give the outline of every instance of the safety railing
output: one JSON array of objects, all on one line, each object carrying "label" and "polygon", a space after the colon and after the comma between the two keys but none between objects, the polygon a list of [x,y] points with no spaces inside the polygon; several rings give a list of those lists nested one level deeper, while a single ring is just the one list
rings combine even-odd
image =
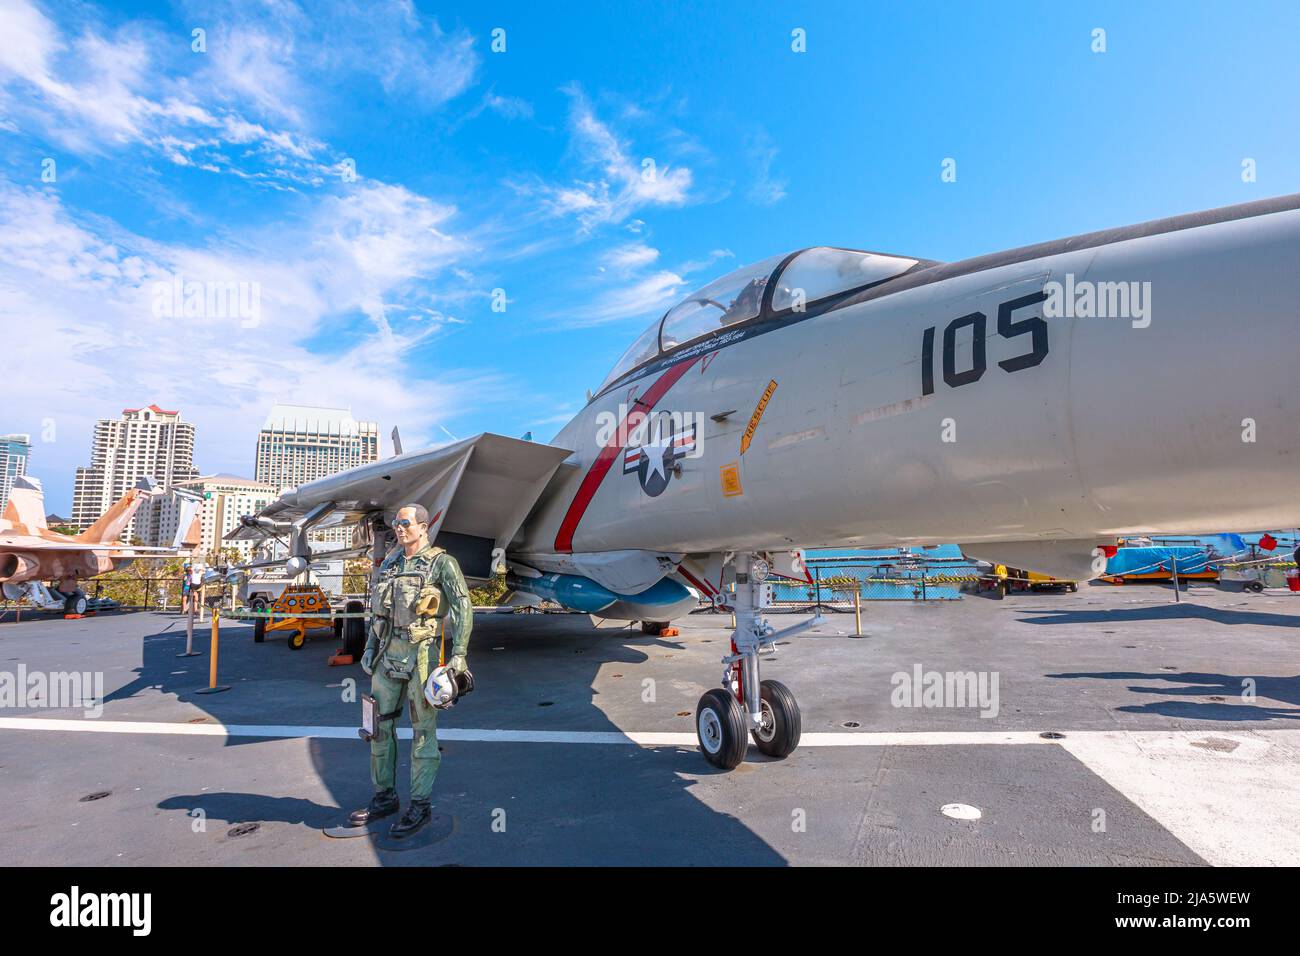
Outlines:
[{"label": "safety railing", "polygon": [[810,582],[774,577],[768,580],[772,586],[772,610],[794,612],[814,611],[851,612],[862,601],[940,601],[960,599],[962,590],[972,588],[981,576],[973,561],[901,562],[897,559],[871,560],[838,558],[826,559],[809,558],[807,563]]},{"label": "safety railing", "polygon": [[[104,582],[94,579],[83,584],[82,589],[92,601],[111,600],[122,610],[164,611],[169,610],[181,611],[182,607],[183,584],[173,576],[165,578],[143,578]],[[24,600],[0,599],[0,620],[6,612],[34,611],[30,603]]]}]

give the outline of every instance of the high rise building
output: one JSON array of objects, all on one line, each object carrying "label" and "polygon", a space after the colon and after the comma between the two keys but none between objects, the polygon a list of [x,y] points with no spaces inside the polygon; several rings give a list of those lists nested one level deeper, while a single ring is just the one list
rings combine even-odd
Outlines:
[{"label": "high rise building", "polygon": [[[205,556],[221,548],[233,548],[239,551],[244,559],[251,558],[256,541],[226,542],[224,536],[239,526],[239,517],[257,513],[278,497],[278,490],[269,485],[226,474],[220,474],[177,483],[174,487],[197,492],[205,497],[200,519],[201,537],[195,554]],[[137,533],[146,546],[167,547],[175,540],[181,515],[180,497],[173,491],[145,501],[136,517]]]},{"label": "high rise building", "polygon": [[[152,478],[164,488],[199,477],[193,463],[195,427],[181,420],[180,413],[150,405],[142,408],[124,409],[119,419],[100,419],[94,431],[91,466],[77,469],[73,495],[72,524],[83,531],[97,520],[109,506],[145,477]],[[136,517],[124,532],[123,538],[128,541],[137,536]]]},{"label": "high rise building", "polygon": [[0,435],[0,515],[5,510],[15,477],[25,474],[30,448],[30,435],[25,434]]},{"label": "high rise building", "polygon": [[379,456],[379,436],[377,422],[357,422],[349,409],[342,409],[286,404],[275,404],[258,436],[255,471],[256,482],[276,487],[277,492],[366,463],[377,461]]}]

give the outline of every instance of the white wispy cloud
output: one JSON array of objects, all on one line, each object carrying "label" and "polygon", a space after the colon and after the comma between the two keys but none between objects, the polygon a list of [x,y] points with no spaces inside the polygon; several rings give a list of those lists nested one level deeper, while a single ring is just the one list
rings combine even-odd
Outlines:
[{"label": "white wispy cloud", "polygon": [[686,261],[672,268],[649,269],[659,258],[659,251],[640,242],[616,246],[600,257],[608,270],[586,293],[583,306],[568,310],[562,318],[561,328],[583,327],[633,319],[646,319],[661,314],[689,291],[715,278],[715,263],[734,256],[729,250],[715,249],[702,258]]},{"label": "white wispy cloud", "polygon": [[634,282],[607,290],[596,296],[590,305],[578,311],[570,326],[594,325],[641,316],[657,311],[661,312],[684,292],[685,278],[669,270],[660,270],[650,274],[639,277]]},{"label": "white wispy cloud", "polygon": [[[442,364],[435,375],[410,359],[444,328],[440,321],[389,323],[388,309],[421,309],[424,295],[420,281],[438,277],[465,247],[444,228],[454,211],[397,186],[366,184],[319,207],[303,222],[229,240],[187,244],[159,243],[106,221],[69,212],[54,191],[0,182],[0,323],[6,330],[6,414],[35,431],[48,419],[72,442],[37,448],[37,455],[55,459],[65,475],[84,460],[92,421],[122,406],[155,401],[180,408],[200,428],[200,466],[247,472],[251,466],[250,436],[271,402],[287,398],[348,405],[385,423],[400,423],[411,436],[432,435],[431,422],[454,418],[467,407],[508,397],[506,378]],[[158,313],[159,291],[178,278],[183,282],[256,282],[261,313],[253,324],[247,318]],[[319,333],[335,320],[360,313],[369,322],[322,351]]]},{"label": "white wispy cloud", "polygon": [[535,115],[533,105],[522,98],[498,95],[490,91],[484,98],[484,106],[507,119],[531,118]]},{"label": "white wispy cloud", "polygon": [[639,242],[620,245],[610,250],[604,255],[602,260],[606,267],[621,271],[630,271],[642,268],[656,261],[659,257],[659,250]]},{"label": "white wispy cloud", "polygon": [[[30,0],[6,0],[0,9],[0,114],[7,129],[36,131],[66,149],[83,154],[100,154],[135,145],[156,153],[176,165],[226,173],[270,187],[319,186],[336,159],[312,132],[314,115],[328,111],[331,96],[352,96],[352,85],[369,78],[408,108],[437,108],[473,86],[480,61],[470,33],[443,33],[436,20],[423,20],[409,2],[366,3],[342,2],[302,8],[291,2],[234,4],[234,12],[216,19],[208,10],[195,10],[194,20],[206,24],[205,51],[192,53],[188,44],[148,23],[131,22],[111,30],[88,16],[68,20],[63,28]],[[523,111],[522,102],[501,98],[491,106],[502,111]]]},{"label": "white wispy cloud", "polygon": [[595,174],[593,178],[581,177],[562,185],[546,185],[540,188],[545,208],[554,216],[575,216],[585,231],[606,223],[620,224],[642,209],[657,206],[681,206],[689,201],[693,176],[689,167],[671,164],[666,157],[648,155],[634,157],[608,124],[600,120],[580,89],[571,86],[565,90],[572,99],[570,116],[571,148],[581,167]]},{"label": "white wispy cloud", "polygon": [[786,181],[774,174],[773,167],[778,151],[765,131],[760,130],[751,136],[746,148],[746,156],[753,173],[753,178],[748,193],[748,198],[753,202],[760,205],[772,205],[784,198],[786,194]]},{"label": "white wispy cloud", "polygon": [[[249,119],[214,94],[205,103],[199,91],[213,92],[204,82],[179,79],[166,69],[176,62],[156,59],[159,51],[175,51],[178,44],[149,26],[131,22],[110,32],[87,20],[74,31],[64,31],[29,0],[7,0],[0,10],[0,110],[11,127],[38,133],[65,149],[90,156],[136,147],[158,154],[177,165],[236,172],[251,180],[271,180],[267,166],[275,167],[276,179],[304,182],[319,179],[320,166],[315,159],[324,144],[294,128],[273,128]],[[250,107],[289,116],[296,124],[301,118],[289,98],[267,86],[277,75],[255,37],[236,48],[252,59],[230,73],[246,78],[239,92]],[[195,64],[209,63],[206,55],[192,54],[182,48]],[[222,46],[213,56],[219,62],[230,50]],[[222,150],[253,163],[238,163]]]}]

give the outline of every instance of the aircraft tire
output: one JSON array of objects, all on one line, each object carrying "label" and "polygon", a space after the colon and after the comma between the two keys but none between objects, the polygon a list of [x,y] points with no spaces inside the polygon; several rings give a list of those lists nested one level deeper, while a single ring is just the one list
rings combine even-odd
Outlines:
[{"label": "aircraft tire", "polygon": [[783,759],[795,750],[801,737],[801,713],[795,697],[784,684],[774,680],[763,680],[760,685],[760,694],[764,715],[764,729],[751,731],[756,746],[765,755],[779,759]]},{"label": "aircraft tire", "polygon": [[722,689],[714,689],[705,693],[697,703],[696,716],[697,737],[704,757],[710,764],[725,770],[731,770],[740,764],[744,757],[748,741],[745,725],[745,715],[739,703],[732,694]]},{"label": "aircraft tire", "polygon": [[[343,622],[343,643],[344,653],[352,656],[354,660],[359,662],[364,652],[367,636],[365,618],[345,618]],[[360,613],[365,610],[363,601],[349,601],[346,606],[346,613]]]},{"label": "aircraft tire", "polygon": [[255,643],[261,643],[265,642],[267,618],[259,617],[254,620],[254,628],[253,639]]},{"label": "aircraft tire", "polygon": [[87,607],[87,599],[85,594],[78,590],[67,596],[65,603],[65,613],[70,614],[85,614]]}]

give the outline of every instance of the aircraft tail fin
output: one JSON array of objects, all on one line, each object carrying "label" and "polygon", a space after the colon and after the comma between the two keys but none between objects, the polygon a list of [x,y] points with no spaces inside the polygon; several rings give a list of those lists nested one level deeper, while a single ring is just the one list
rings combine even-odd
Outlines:
[{"label": "aircraft tail fin", "polygon": [[122,531],[131,520],[149,492],[138,488],[132,488],[110,507],[88,528],[73,540],[91,544],[116,544]]},{"label": "aircraft tail fin", "polygon": [[172,548],[191,552],[200,545],[202,538],[202,511],[206,500],[197,494],[178,490],[174,493],[179,500],[179,512],[176,532],[171,543]]},{"label": "aircraft tail fin", "polygon": [[2,516],[12,528],[24,526],[28,534],[47,527],[44,511],[43,489],[38,479],[32,476],[20,475],[15,478],[10,495]]}]

